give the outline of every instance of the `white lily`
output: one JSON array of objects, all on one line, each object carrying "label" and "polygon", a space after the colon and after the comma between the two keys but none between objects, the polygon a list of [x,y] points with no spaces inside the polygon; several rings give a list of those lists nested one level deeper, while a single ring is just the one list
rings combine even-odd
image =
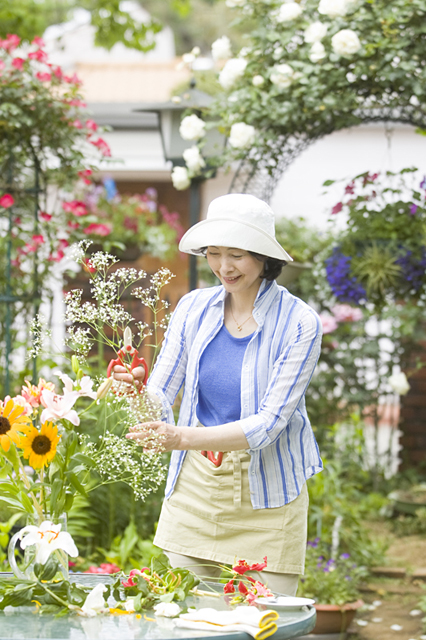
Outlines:
[{"label": "white lily", "polygon": [[45,564],[53,551],[60,549],[65,551],[70,557],[78,557],[78,550],[70,534],[66,532],[61,531],[61,525],[52,523],[51,521],[43,521],[39,527],[33,525],[29,525],[23,528],[20,532],[21,547],[24,549],[29,546],[36,545],[36,555],[35,559],[36,563]]},{"label": "white lily", "polygon": [[107,589],[105,585],[100,583],[93,588],[91,592],[87,596],[85,602],[80,611],[77,612],[81,615],[88,617],[93,617],[102,612],[106,609],[106,605],[103,594]]},{"label": "white lily", "polygon": [[80,381],[79,385],[80,389],[74,391],[74,382],[68,375],[58,371],[58,376],[62,382],[64,386],[64,395],[77,392],[79,396],[87,396],[93,399],[96,399],[96,391],[93,390],[93,382],[89,376],[83,376]]}]

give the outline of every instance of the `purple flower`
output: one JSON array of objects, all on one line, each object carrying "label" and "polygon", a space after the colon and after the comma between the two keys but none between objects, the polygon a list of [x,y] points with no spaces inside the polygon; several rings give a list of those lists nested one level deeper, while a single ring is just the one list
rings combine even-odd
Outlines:
[{"label": "purple flower", "polygon": [[418,291],[423,285],[425,281],[426,263],[426,248],[422,246],[420,257],[413,256],[412,250],[408,250],[394,262],[401,267],[403,277],[411,289]]},{"label": "purple flower", "polygon": [[361,300],[366,300],[366,292],[363,286],[357,280],[354,276],[351,276],[350,268],[352,258],[343,254],[339,247],[335,247],[330,257],[325,261],[327,278],[333,293],[339,301],[359,304]]},{"label": "purple flower", "polygon": [[415,215],[418,208],[418,205],[417,205],[413,203],[410,207],[410,213],[411,215]]},{"label": "purple flower", "polygon": [[420,188],[422,189],[426,189],[426,176],[424,176],[422,182],[420,184]]},{"label": "purple flower", "polygon": [[150,187],[146,189],[145,193],[148,197],[149,199],[153,200],[157,200],[158,196],[157,190],[155,188],[151,187]]},{"label": "purple flower", "polygon": [[350,554],[346,553],[342,553],[344,554],[341,554],[340,558],[342,559],[346,559],[345,560],[350,558]]}]

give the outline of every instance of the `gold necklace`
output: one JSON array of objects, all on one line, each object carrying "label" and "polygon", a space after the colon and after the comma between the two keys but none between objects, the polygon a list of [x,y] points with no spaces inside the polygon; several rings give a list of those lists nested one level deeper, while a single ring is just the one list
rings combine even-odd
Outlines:
[{"label": "gold necklace", "polygon": [[239,324],[236,320],[232,311],[231,305],[229,305],[231,315],[237,327],[237,329],[240,333],[242,330],[242,328],[245,323],[252,317],[252,312],[250,315],[246,320]]}]

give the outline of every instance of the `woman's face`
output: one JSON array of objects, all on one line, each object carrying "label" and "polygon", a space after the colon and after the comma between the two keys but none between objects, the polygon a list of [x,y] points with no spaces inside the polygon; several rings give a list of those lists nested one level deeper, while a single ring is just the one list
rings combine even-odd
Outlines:
[{"label": "woman's face", "polygon": [[263,263],[246,251],[234,248],[208,246],[206,255],[208,263],[213,272],[220,280],[228,293],[241,293],[245,292],[256,293],[260,285],[262,272],[264,267]]}]

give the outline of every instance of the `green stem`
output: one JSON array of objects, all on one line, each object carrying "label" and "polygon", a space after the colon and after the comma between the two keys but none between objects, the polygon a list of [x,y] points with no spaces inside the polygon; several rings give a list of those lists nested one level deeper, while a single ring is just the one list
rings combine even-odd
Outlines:
[{"label": "green stem", "polygon": [[41,586],[50,596],[56,600],[65,607],[72,610],[72,608],[67,602],[63,600],[48,588],[43,582],[37,581],[39,586]]}]

